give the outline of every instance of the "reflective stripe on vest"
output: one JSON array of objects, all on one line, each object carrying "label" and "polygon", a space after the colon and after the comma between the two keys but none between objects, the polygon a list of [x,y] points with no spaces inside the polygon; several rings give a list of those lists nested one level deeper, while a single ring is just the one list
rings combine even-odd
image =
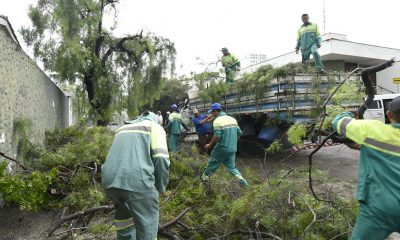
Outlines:
[{"label": "reflective stripe on vest", "polygon": [[151,126],[152,122],[149,120],[144,120],[137,123],[132,124],[128,124],[119,128],[116,135],[123,133],[137,133],[146,134],[150,134],[151,130]]},{"label": "reflective stripe on vest", "polygon": [[400,146],[389,144],[390,143],[381,142],[371,138],[366,138],[365,141],[365,143],[376,147],[380,149],[396,153],[400,154]]},{"label": "reflective stripe on vest", "polygon": [[161,126],[157,124],[153,124],[151,134],[150,136],[151,154],[153,158],[160,157],[162,157],[169,158],[168,149],[166,139],[166,134],[164,130]]},{"label": "reflective stripe on vest", "polygon": [[346,129],[347,125],[351,122],[352,119],[348,118],[343,118],[343,119],[340,124],[340,134],[344,136],[346,136]]},{"label": "reflective stripe on vest", "polygon": [[391,126],[375,120],[357,120],[346,117],[338,121],[337,129],[340,133],[342,135],[358,143],[370,148],[393,155],[400,156],[400,145],[399,130]]},{"label": "reflective stripe on vest", "polygon": [[121,230],[129,227],[134,225],[134,223],[133,218],[128,218],[130,219],[118,220],[114,220],[114,225],[116,229],[117,230]]},{"label": "reflective stripe on vest", "polygon": [[221,130],[229,128],[237,128],[238,126],[238,125],[235,119],[231,117],[227,116],[220,116],[215,120],[213,126],[215,131],[216,130]]}]

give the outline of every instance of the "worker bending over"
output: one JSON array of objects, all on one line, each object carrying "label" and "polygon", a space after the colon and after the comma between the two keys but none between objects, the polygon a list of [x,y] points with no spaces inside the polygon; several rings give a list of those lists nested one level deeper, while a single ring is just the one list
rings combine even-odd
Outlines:
[{"label": "worker bending over", "polygon": [[159,215],[158,195],[166,190],[169,174],[169,158],[166,140],[166,134],[164,130],[158,123],[157,117],[154,113],[145,111],[139,118],[122,127],[117,130],[114,141],[109,151],[105,162],[101,169],[102,177],[102,183],[105,189],[106,194],[113,200],[115,208],[115,218],[114,222],[117,233],[117,240],[154,240],[157,238]]},{"label": "worker bending over", "polygon": [[311,53],[314,59],[315,65],[319,73],[324,73],[324,67],[320,56],[317,49],[321,47],[321,39],[319,31],[317,24],[309,22],[309,18],[308,14],[302,14],[302,20],[304,24],[299,28],[298,32],[296,50],[296,54],[298,54],[300,48],[301,49],[302,61],[304,65],[308,65],[310,58]]},{"label": "worker bending over", "polygon": [[168,144],[168,148],[170,152],[176,152],[178,148],[179,137],[181,132],[181,124],[187,131],[188,129],[186,126],[182,121],[181,114],[179,113],[179,109],[177,105],[172,103],[171,108],[171,112],[168,117],[168,123],[167,128],[169,132]]},{"label": "worker bending over", "polygon": [[353,231],[351,240],[383,240],[393,232],[400,232],[400,97],[397,97],[390,103],[387,114],[391,124],[387,125],[380,121],[376,120],[358,120],[354,119],[354,114],[350,112],[341,113],[334,119],[333,124],[335,131],[361,145],[361,152],[358,177],[358,188],[356,197],[360,204],[359,212],[355,227]]},{"label": "worker bending over", "polygon": [[241,174],[235,166],[235,162],[237,147],[237,142],[242,132],[238,125],[236,120],[232,117],[228,116],[223,112],[220,103],[214,103],[211,107],[211,112],[215,119],[213,123],[213,127],[214,135],[210,143],[205,146],[207,150],[212,148],[215,145],[211,153],[211,157],[208,161],[207,165],[201,178],[205,181],[209,181],[209,176],[215,172],[222,163],[231,174],[238,178],[241,184],[246,186],[248,185],[247,181],[243,178]]},{"label": "worker bending over", "polygon": [[211,123],[210,123],[213,119],[212,115],[208,116],[204,114],[200,114],[198,110],[194,108],[193,112],[194,116],[192,120],[193,123],[197,132],[199,141],[199,145],[201,153],[205,153],[209,152],[204,148],[206,144],[210,143],[211,140],[213,135],[212,134]]},{"label": "worker bending over", "polygon": [[240,62],[234,55],[229,52],[227,48],[222,48],[221,52],[222,50],[223,55],[221,59],[222,66],[225,68],[226,79],[226,83],[231,84],[233,84],[236,76],[236,72],[239,71],[240,71]]}]

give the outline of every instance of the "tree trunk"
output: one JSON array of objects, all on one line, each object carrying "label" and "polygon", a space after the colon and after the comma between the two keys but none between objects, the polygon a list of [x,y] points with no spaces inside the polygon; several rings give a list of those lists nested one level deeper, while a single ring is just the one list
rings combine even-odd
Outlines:
[{"label": "tree trunk", "polygon": [[108,122],[109,122],[105,113],[105,108],[108,106],[102,106],[95,98],[95,91],[93,79],[94,78],[93,74],[88,73],[90,74],[85,75],[83,83],[84,82],[88,96],[89,103],[96,112],[99,117],[96,124],[98,126],[107,126]]}]

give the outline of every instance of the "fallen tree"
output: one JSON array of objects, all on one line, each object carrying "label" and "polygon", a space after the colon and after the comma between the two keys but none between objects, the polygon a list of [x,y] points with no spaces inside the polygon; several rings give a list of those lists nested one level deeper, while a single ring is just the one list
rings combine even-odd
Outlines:
[{"label": "fallen tree", "polygon": [[[324,202],[317,202],[309,192],[307,186],[307,170],[302,168],[298,169],[274,169],[273,174],[265,178],[259,176],[255,170],[250,168],[243,169],[243,174],[251,183],[250,188],[244,188],[231,176],[225,171],[221,170],[211,177],[210,183],[203,183],[200,177],[205,166],[207,158],[192,152],[188,153],[182,152],[171,157],[170,181],[167,191],[160,199],[160,216],[159,239],[326,239],[347,239],[354,223],[357,208],[355,202],[340,197],[327,182],[336,182],[320,171],[314,172],[316,186],[320,194],[331,201],[336,202],[334,206]],[[113,207],[99,185],[100,177],[99,167],[103,162],[113,138],[113,133],[102,127],[88,128],[73,127],[48,133],[45,147],[38,158],[25,159],[24,163],[33,171],[14,174],[10,174],[5,171],[5,165],[0,171],[0,189],[8,206],[17,204],[23,209],[37,211],[44,208],[51,209],[61,212],[60,217],[47,229],[47,235],[62,239],[72,238],[81,234],[93,234],[95,239],[110,239],[105,236],[115,235],[112,230]],[[98,219],[105,219],[101,225]]]}]

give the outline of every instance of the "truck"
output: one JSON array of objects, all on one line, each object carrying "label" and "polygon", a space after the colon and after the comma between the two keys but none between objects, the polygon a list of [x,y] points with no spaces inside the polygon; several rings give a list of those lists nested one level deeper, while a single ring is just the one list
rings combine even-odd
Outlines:
[{"label": "truck", "polygon": [[[239,146],[239,151],[252,152],[257,150],[263,150],[278,139],[287,147],[291,146],[287,138],[287,131],[294,123],[302,123],[313,126],[316,122],[316,116],[311,116],[313,112],[320,115],[321,100],[325,100],[335,86],[341,83],[343,79],[348,78],[348,82],[358,83],[360,89],[354,90],[361,93],[360,98],[355,98],[350,101],[348,100],[341,102],[340,105],[346,109],[353,110],[357,110],[364,100],[362,91],[363,87],[360,74],[355,74],[351,76],[347,73],[337,73],[320,75],[307,73],[309,74],[296,73],[277,77],[270,81],[268,88],[262,94],[258,94],[250,92],[242,93],[237,89],[231,87],[227,93],[220,97],[220,102],[225,112],[237,118],[240,126],[243,132]],[[375,95],[371,105],[363,115],[365,119],[375,119],[388,123],[388,119],[385,117],[389,102],[400,94],[383,94],[381,95]],[[190,100],[189,109],[197,108],[200,112],[206,113],[211,103],[196,97]],[[310,131],[308,140],[315,141]],[[329,102],[327,106],[328,107],[334,104]],[[185,114],[189,117],[190,113]]]}]

